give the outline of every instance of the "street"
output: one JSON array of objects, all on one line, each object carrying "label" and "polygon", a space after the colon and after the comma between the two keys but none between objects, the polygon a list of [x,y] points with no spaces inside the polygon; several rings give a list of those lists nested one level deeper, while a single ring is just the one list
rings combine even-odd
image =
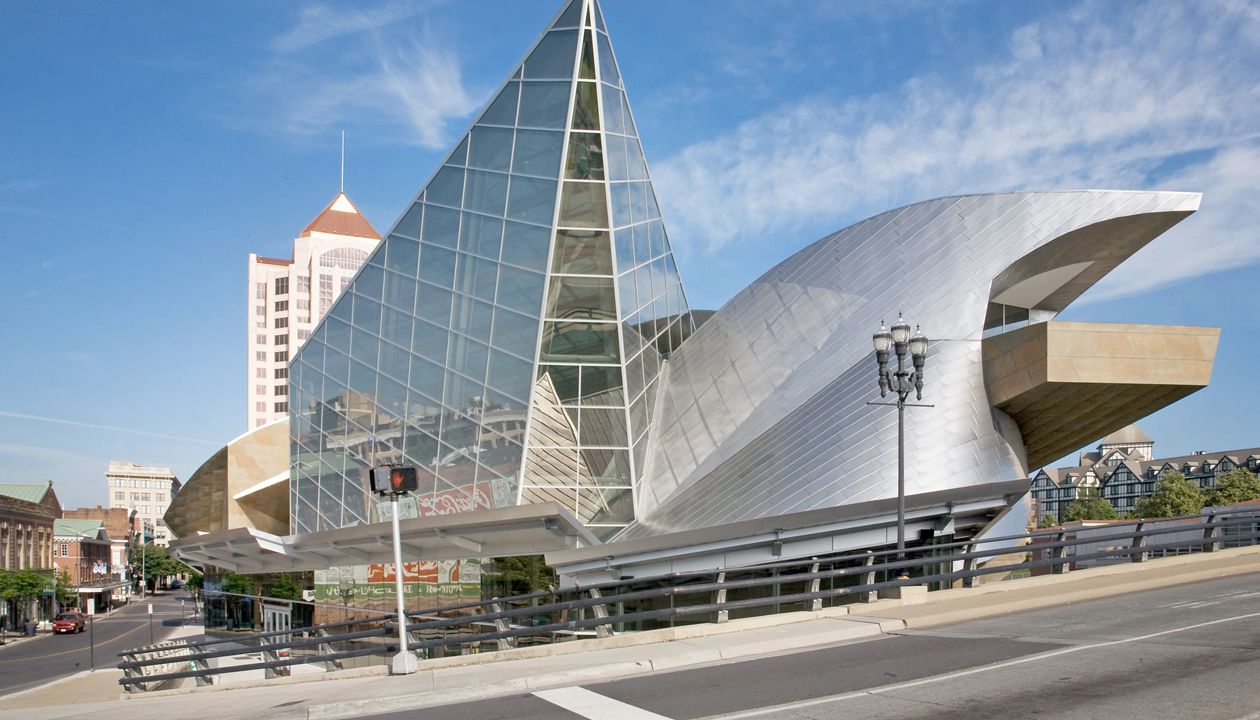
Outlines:
[{"label": "street", "polygon": [[151,601],[154,608],[153,621],[154,637],[159,642],[182,623],[181,598],[189,597],[182,589],[151,596],[142,603],[136,596],[132,603],[109,616],[99,615],[92,620],[93,630],[77,634],[43,636],[0,648],[0,696],[37,686],[91,668],[94,662],[96,668],[114,667],[119,660],[118,652],[149,644],[149,618],[145,607]]},{"label": "street", "polygon": [[592,718],[679,720],[698,718],[930,718],[1034,718],[1052,720],[1139,718],[1226,720],[1260,717],[1260,583],[1253,574],[939,627],[818,650],[521,695],[376,716],[378,720],[413,718],[461,720]]}]

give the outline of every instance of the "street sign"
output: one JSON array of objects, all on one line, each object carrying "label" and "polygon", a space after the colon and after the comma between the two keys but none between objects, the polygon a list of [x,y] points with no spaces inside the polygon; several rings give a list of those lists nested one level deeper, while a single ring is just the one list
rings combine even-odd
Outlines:
[{"label": "street sign", "polygon": [[91,616],[95,615],[96,603],[94,598],[87,598],[87,615]]}]

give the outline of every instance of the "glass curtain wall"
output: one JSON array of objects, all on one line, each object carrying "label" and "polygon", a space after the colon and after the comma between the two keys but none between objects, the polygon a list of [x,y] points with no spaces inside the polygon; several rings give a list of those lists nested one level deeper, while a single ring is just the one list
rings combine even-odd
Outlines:
[{"label": "glass curtain wall", "polygon": [[630,521],[662,359],[691,332],[691,321],[598,6],[593,0],[572,0],[496,95],[373,254],[296,357],[291,370],[291,518],[296,533],[381,520],[364,487],[369,466],[400,462],[420,469],[422,492],[400,512],[415,516],[556,500],[606,536]]}]

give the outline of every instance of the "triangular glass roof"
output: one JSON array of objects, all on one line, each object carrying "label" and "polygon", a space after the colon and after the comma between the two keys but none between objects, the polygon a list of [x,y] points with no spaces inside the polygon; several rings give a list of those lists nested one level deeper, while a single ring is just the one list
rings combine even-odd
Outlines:
[{"label": "triangular glass roof", "polygon": [[291,498],[295,530],[314,530],[373,520],[372,503],[362,488],[362,469],[386,460],[420,467],[423,491],[411,512],[418,514],[556,500],[606,535],[631,521],[663,360],[694,328],[597,1],[572,0],[559,13],[477,117],[300,351],[292,371],[294,452],[322,457],[319,467],[295,464]]}]

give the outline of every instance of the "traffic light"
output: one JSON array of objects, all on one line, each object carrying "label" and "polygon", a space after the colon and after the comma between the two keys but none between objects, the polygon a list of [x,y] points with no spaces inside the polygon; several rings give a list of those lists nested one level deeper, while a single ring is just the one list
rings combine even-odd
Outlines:
[{"label": "traffic light", "polygon": [[370,485],[373,492],[381,495],[398,494],[406,492],[415,492],[418,488],[418,478],[416,469],[412,467],[377,467],[370,470]]}]

